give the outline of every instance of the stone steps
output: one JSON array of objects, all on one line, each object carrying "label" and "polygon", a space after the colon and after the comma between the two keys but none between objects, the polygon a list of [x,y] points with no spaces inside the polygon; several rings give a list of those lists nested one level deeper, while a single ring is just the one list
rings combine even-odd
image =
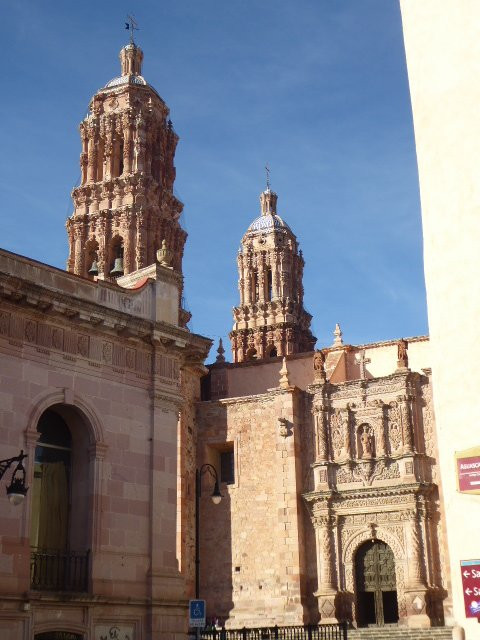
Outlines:
[{"label": "stone steps", "polygon": [[413,629],[406,627],[391,626],[387,625],[383,627],[376,627],[353,629],[348,629],[348,640],[452,640],[452,629],[448,627],[438,627],[426,629]]}]

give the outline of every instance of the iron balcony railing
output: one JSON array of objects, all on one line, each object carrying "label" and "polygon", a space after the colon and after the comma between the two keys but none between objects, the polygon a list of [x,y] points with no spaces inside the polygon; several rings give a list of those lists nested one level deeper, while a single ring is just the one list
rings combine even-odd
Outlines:
[{"label": "iron balcony railing", "polygon": [[31,588],[37,590],[82,592],[88,592],[88,572],[90,551],[82,552],[35,549],[31,550]]},{"label": "iron balcony railing", "polygon": [[336,624],[327,624],[296,626],[251,628],[234,629],[227,629],[207,628],[200,630],[200,638],[203,640],[347,640],[347,623],[344,622]]}]

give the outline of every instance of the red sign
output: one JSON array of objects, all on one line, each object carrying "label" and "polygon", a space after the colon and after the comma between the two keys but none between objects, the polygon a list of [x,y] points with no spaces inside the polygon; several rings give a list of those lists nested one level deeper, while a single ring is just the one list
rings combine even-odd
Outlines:
[{"label": "red sign", "polygon": [[476,456],[475,457],[457,458],[458,471],[459,489],[461,491],[469,491],[480,490],[480,457]]},{"label": "red sign", "polygon": [[466,617],[480,618],[480,560],[467,560],[460,562],[461,568],[462,583],[465,607]]}]

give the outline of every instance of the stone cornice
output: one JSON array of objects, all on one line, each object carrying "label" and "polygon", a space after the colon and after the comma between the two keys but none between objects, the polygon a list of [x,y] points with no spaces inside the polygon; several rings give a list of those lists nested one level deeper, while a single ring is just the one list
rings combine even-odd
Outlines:
[{"label": "stone cornice", "polygon": [[303,498],[309,503],[315,502],[320,500],[327,501],[334,501],[338,505],[343,501],[351,499],[383,497],[391,497],[401,495],[424,495],[433,491],[436,486],[434,483],[430,483],[416,482],[418,483],[402,484],[389,486],[375,487],[368,486],[361,488],[347,489],[340,491],[331,490],[306,492],[302,494]]}]

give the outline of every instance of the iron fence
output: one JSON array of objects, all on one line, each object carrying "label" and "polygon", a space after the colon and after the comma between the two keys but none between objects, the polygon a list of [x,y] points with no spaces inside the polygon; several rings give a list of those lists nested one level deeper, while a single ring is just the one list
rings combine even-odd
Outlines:
[{"label": "iron fence", "polygon": [[207,628],[200,630],[200,636],[201,640],[347,640],[348,626],[346,622],[344,623],[296,626],[251,628],[233,629],[227,629]]},{"label": "iron fence", "polygon": [[33,549],[31,553],[31,589],[40,590],[83,592],[88,591],[88,583],[89,551],[83,552]]}]

